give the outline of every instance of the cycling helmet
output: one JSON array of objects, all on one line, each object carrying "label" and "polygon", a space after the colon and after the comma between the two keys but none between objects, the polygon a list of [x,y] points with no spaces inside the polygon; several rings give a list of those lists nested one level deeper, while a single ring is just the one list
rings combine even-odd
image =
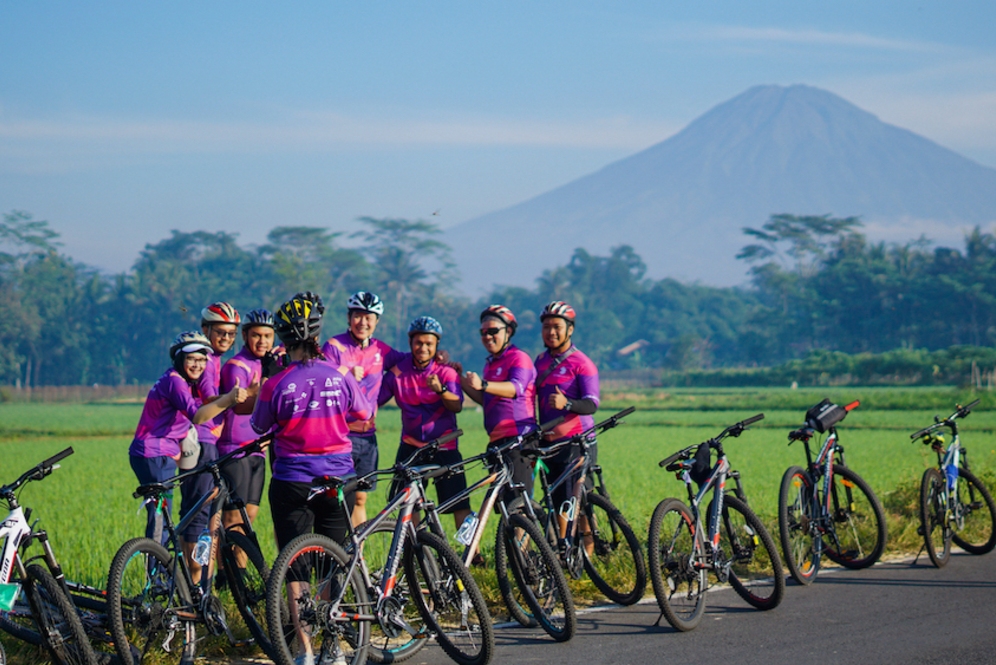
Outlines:
[{"label": "cycling helmet", "polygon": [[264,308],[250,310],[243,321],[242,326],[243,331],[253,327],[262,326],[274,328],[274,321],[273,316],[270,311]]},{"label": "cycling helmet", "polygon": [[348,298],[347,305],[348,312],[357,311],[375,313],[379,318],[383,313],[384,309],[384,305],[381,299],[375,294],[371,292],[359,291]]},{"label": "cycling helmet", "polygon": [[319,335],[324,306],[319,296],[311,292],[303,292],[297,294],[279,308],[274,317],[274,330],[283,343],[290,346],[315,338]]},{"label": "cycling helmet", "polygon": [[205,335],[198,331],[188,331],[179,334],[173,341],[169,351],[171,360],[176,360],[178,355],[198,352],[205,353],[211,352],[212,348],[210,342]]},{"label": "cycling helmet", "polygon": [[480,319],[483,322],[486,317],[492,317],[497,318],[507,325],[509,331],[509,337],[514,335],[517,325],[517,321],[514,315],[510,309],[500,304],[495,304],[488,307],[481,312]]},{"label": "cycling helmet", "polygon": [[240,317],[238,311],[229,303],[220,301],[211,304],[204,308],[201,313],[202,320],[200,325],[223,324],[240,324]]},{"label": "cycling helmet", "polygon": [[441,340],[442,332],[442,327],[436,319],[427,316],[423,316],[415,319],[411,322],[408,331],[409,338],[415,335],[425,333],[432,334]]},{"label": "cycling helmet", "polygon": [[547,304],[540,316],[541,321],[551,317],[559,317],[572,324],[575,322],[576,314],[574,308],[564,301],[554,301]]}]

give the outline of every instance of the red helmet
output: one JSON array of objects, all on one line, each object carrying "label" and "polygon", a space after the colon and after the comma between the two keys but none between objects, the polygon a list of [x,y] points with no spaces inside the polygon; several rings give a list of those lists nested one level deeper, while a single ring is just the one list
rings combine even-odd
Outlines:
[{"label": "red helmet", "polygon": [[507,325],[510,335],[514,335],[517,326],[517,321],[511,310],[503,305],[498,304],[494,304],[483,310],[480,316],[480,321],[483,321],[487,317],[492,317],[497,318]]},{"label": "red helmet", "polygon": [[226,302],[215,302],[204,308],[201,313],[202,318],[201,325],[209,325],[218,323],[225,324],[239,324],[241,321],[238,311],[230,304]]},{"label": "red helmet", "polygon": [[574,308],[564,301],[553,301],[546,306],[540,316],[540,320],[542,321],[550,317],[559,317],[572,324],[575,322],[576,314]]}]

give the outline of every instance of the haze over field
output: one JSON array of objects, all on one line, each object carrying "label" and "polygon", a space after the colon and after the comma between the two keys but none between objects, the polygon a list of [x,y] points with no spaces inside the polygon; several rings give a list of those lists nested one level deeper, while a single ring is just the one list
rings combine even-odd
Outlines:
[{"label": "haze over field", "polygon": [[[909,242],[924,233],[936,241],[955,242],[973,225],[988,226],[996,220],[996,169],[985,167],[912,132],[890,125],[832,93],[803,85],[754,87],[707,112],[674,136],[650,148],[523,203],[456,225],[445,235],[459,261],[466,289],[488,289],[493,283],[526,286],[545,268],[565,263],[577,246],[598,254],[620,244],[631,244],[647,263],[650,277],[669,276],[716,285],[731,285],[743,282],[746,266],[734,257],[747,242],[742,227],[758,227],[772,214],[828,214],[861,217],[871,238]],[[505,259],[484,272],[477,269],[481,256],[498,255]]]}]

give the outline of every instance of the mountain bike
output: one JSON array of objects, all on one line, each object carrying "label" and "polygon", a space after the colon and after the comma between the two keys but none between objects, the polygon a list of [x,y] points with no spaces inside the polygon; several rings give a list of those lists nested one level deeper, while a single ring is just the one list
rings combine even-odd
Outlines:
[{"label": "mountain bike", "polygon": [[[56,558],[46,531],[29,524],[31,509],[24,509],[19,503],[18,490],[30,481],[40,481],[60,467],[58,462],[75,453],[71,446],[23,473],[14,483],[0,487],[0,497],[11,511],[0,525],[0,538],[4,539],[3,554],[0,563],[0,628],[30,643],[44,645],[54,662],[69,665],[96,665],[97,657],[90,643],[78,613],[70,598],[61,566]],[[42,544],[43,553],[32,556],[25,551],[34,540]]]},{"label": "mountain bike", "polygon": [[[635,411],[635,407],[629,407],[583,432],[549,446],[525,451],[527,455],[538,457],[537,474],[543,493],[542,503],[535,507],[541,528],[565,571],[574,579],[580,579],[585,574],[608,599],[623,605],[632,605],[642,598],[647,579],[646,566],[639,540],[620,511],[610,500],[601,477],[601,467],[593,464],[591,452],[597,435],[622,424],[624,418]],[[548,458],[568,446],[577,447],[579,454],[556,479],[550,480],[541,458]],[[499,567],[506,553],[505,549],[496,547],[496,569],[499,585],[505,595],[508,579],[500,574]],[[510,604],[513,617],[523,625],[529,625],[532,618],[519,610],[517,604]],[[559,506],[555,504],[554,495],[560,486],[568,489],[568,498]],[[589,487],[588,480],[593,473],[598,477],[601,492]]]},{"label": "mountain bike", "polygon": [[[181,663],[192,663],[196,653],[198,625],[204,626],[210,635],[225,635],[231,644],[241,647],[249,643],[235,639],[219,597],[215,593],[213,563],[219,551],[228,585],[244,620],[256,643],[269,655],[273,651],[265,621],[265,585],[269,573],[243,503],[233,495],[221,469],[230,462],[259,451],[273,436],[267,435],[206,465],[178,475],[167,481],[139,486],[132,496],[153,504],[161,517],[166,544],[145,537],[129,540],[115,553],[108,576],[107,607],[116,651],[123,665],[134,665],[151,660],[172,661],[178,657]],[[208,501],[211,505],[212,524],[216,523],[223,505],[241,505],[243,523],[228,529],[219,528],[214,537],[205,533],[200,582],[194,583],[188,560],[184,557],[179,536]],[[197,502],[175,527],[171,515],[164,508],[166,498],[182,479],[209,472],[214,480],[214,488]]]},{"label": "mountain bike", "polygon": [[[728,582],[744,600],[757,609],[770,610],[778,606],[784,594],[785,580],[781,561],[771,535],[748,505],[739,472],[732,469],[721,443],[728,436],[739,437],[750,425],[764,419],[761,413],[724,429],[718,436],[675,453],[659,463],[686,484],[689,505],[676,498],[667,498],[658,504],[652,516],[649,529],[649,572],[661,614],[678,631],[694,630],[703,616],[710,572],[722,583]],[[703,503],[711,489],[712,498],[703,517]],[[726,487],[727,478],[736,484],[732,493]],[[712,449],[718,454],[715,466],[710,463]],[[693,489],[693,482],[699,484],[698,493]]]},{"label": "mountain bike", "polygon": [[[867,482],[847,465],[836,427],[860,402],[856,401],[841,407],[825,399],[807,412],[805,426],[789,433],[789,446],[795,441],[802,441],[806,452],[807,464],[805,469],[793,465],[782,476],[779,497],[779,533],[786,564],[793,578],[802,585],[810,585],[820,569],[823,556],[838,564],[851,569],[862,569],[872,565],[881,557],[887,538],[887,528],[881,503]],[[814,460],[810,447],[810,441],[818,433],[827,435]]]},{"label": "mountain bike", "polygon": [[[483,453],[447,467],[449,474],[465,473],[466,467],[479,464],[489,468],[486,476],[437,507],[426,503],[426,522],[434,534],[446,539],[440,516],[480,489],[487,488],[479,513],[470,515],[458,531],[457,538],[464,546],[463,564],[469,568],[478,554],[489,516],[496,511],[500,515],[495,547],[496,557],[495,568],[502,597],[512,616],[527,614],[513,591],[514,585],[529,611],[530,626],[539,625],[554,641],[565,642],[572,638],[576,629],[576,611],[566,577],[555,552],[544,535],[540,521],[527,501],[526,487],[512,481],[512,462],[507,455],[514,450],[527,450],[546,432],[562,422],[563,418],[557,418],[531,433],[514,438],[501,445],[490,447]],[[405,466],[435,451],[427,447],[419,448]]]},{"label": "mountain bike", "polygon": [[[335,492],[345,512],[345,494],[355,490],[367,491],[373,477],[390,474],[404,479],[381,512],[355,529],[349,528],[345,547],[320,534],[302,534],[285,546],[274,563],[267,587],[267,612],[277,665],[338,663],[363,664],[369,654],[375,662],[392,662],[411,657],[433,635],[444,652],[460,665],[487,665],[494,651],[494,633],[485,601],[472,576],[445,540],[428,529],[417,529],[412,516],[427,505],[423,483],[450,472],[438,465],[404,467],[396,464],[392,469],[374,471],[360,478],[318,478],[310,496]],[[369,539],[389,528],[393,530],[385,563],[373,571],[363,555]],[[461,435],[459,429],[433,443],[438,446]],[[290,626],[281,626],[285,615],[290,617]],[[389,519],[397,511],[397,520]]]},{"label": "mountain bike", "polygon": [[[970,554],[984,554],[992,551],[996,543],[996,506],[987,488],[969,468],[967,452],[961,445],[957,421],[968,416],[980,400],[976,400],[965,406],[958,405],[955,412],[943,420],[935,416],[935,423],[910,435],[912,440],[920,439],[937,454],[938,467],[926,469],[922,477],[920,492],[920,523],[919,532],[924,538],[924,546],[931,561],[937,567],[943,567],[949,561],[952,541]],[[951,442],[945,451],[943,434],[936,431],[942,428],[950,429]]]}]

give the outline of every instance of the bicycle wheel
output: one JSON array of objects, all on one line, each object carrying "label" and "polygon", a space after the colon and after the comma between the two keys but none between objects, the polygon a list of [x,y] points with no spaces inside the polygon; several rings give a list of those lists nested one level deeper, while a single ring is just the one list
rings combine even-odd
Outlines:
[{"label": "bicycle wheel", "polygon": [[831,492],[831,525],[833,533],[824,538],[825,554],[834,562],[851,569],[859,569],[871,566],[879,559],[884,549],[887,537],[886,524],[882,505],[868,484],[857,474],[846,466],[834,465]]},{"label": "bicycle wheel", "polygon": [[948,517],[946,483],[945,477],[937,468],[928,468],[924,473],[921,480],[919,509],[921,525],[921,532],[924,538],[924,546],[930,560],[934,566],[940,568],[946,565],[950,557],[952,534],[951,522]]},{"label": "bicycle wheel", "polygon": [[26,568],[29,580],[28,595],[33,607],[33,615],[45,646],[56,665],[97,665],[97,658],[88,639],[76,610],[58,583],[47,569],[38,565],[31,565]]},{"label": "bicycle wheel", "polygon": [[975,475],[963,466],[959,471],[960,478],[957,488],[957,500],[960,505],[964,524],[953,535],[954,542],[968,552],[975,555],[991,552],[996,544],[996,530],[993,525],[996,520],[996,507],[988,490]]},{"label": "bicycle wheel", "polygon": [[670,624],[679,631],[690,631],[698,625],[704,613],[707,584],[706,570],[693,566],[693,560],[700,549],[695,533],[693,517],[689,509],[678,499],[671,498],[660,502],[655,509],[650,522],[648,540],[649,568],[650,578],[660,610]]},{"label": "bicycle wheel", "polygon": [[247,627],[257,644],[271,659],[275,658],[266,623],[266,583],[270,573],[262,553],[256,544],[240,530],[227,529],[221,558],[231,594]]},{"label": "bicycle wheel", "polygon": [[588,523],[588,531],[594,543],[590,555],[585,540],[588,533],[579,533],[584,554],[584,569],[592,582],[607,598],[621,605],[633,605],[643,597],[647,581],[646,567],[641,546],[634,532],[619,510],[607,497],[589,491],[585,495],[584,515]]},{"label": "bicycle wheel", "polygon": [[755,608],[762,610],[771,610],[779,605],[784,594],[785,580],[781,560],[771,536],[760,520],[747,505],[734,495],[725,495],[723,500],[721,550],[731,565],[729,573],[730,584],[743,599]]},{"label": "bicycle wheel", "polygon": [[[369,661],[376,663],[392,663],[407,660],[424,647],[429,636],[421,616],[411,599],[411,589],[403,566],[397,570],[392,594],[394,598],[384,608],[388,620],[383,626],[379,622],[371,624],[370,646],[367,656]],[[384,520],[363,537],[363,556],[374,584],[379,586],[394,537],[396,522],[392,520]],[[414,635],[406,630],[398,627],[402,622],[414,630]],[[368,596],[375,597],[376,592],[368,590]],[[392,622],[392,618],[401,620]]]},{"label": "bicycle wheel", "polygon": [[[337,542],[318,534],[304,534],[294,539],[285,546],[275,561],[267,583],[267,622],[276,662],[280,665],[293,665],[297,662],[329,663],[344,662],[357,665],[365,662],[370,632],[370,619],[360,620],[359,615],[372,615],[365,587],[358,572],[349,575],[350,558]],[[284,631],[285,611],[289,616],[293,629]]]},{"label": "bicycle wheel", "polygon": [[507,526],[503,525],[503,546],[511,571],[524,600],[541,628],[558,642],[565,642],[573,637],[576,627],[576,614],[572,596],[566,578],[557,558],[536,523],[524,515],[511,515]]},{"label": "bicycle wheel", "polygon": [[779,534],[785,562],[792,577],[801,585],[809,585],[816,578],[820,565],[822,543],[820,534],[815,523],[813,493],[813,484],[808,474],[801,467],[793,466],[786,470],[782,479],[779,497]]},{"label": "bicycle wheel", "polygon": [[[122,665],[136,665],[152,658],[150,651],[157,651],[156,662],[178,662],[184,652],[194,648],[193,624],[180,617],[185,608],[189,614],[192,601],[183,575],[175,575],[175,564],[169,552],[160,544],[150,539],[136,538],[125,543],[113,557],[107,584],[107,605],[111,629],[116,651]],[[168,652],[163,645],[171,647]]]},{"label": "bicycle wheel", "polygon": [[[512,619],[524,627],[531,628],[538,626],[538,622],[532,614],[516,582],[514,575],[509,567],[504,535],[505,529],[504,517],[501,517],[496,532],[496,539],[494,551],[495,561],[495,571],[500,595]],[[514,512],[517,508],[522,506],[522,500],[520,496],[508,505],[509,512]],[[535,508],[537,515],[543,515],[542,507],[537,504]],[[555,548],[555,538],[550,548]]]},{"label": "bicycle wheel", "polygon": [[449,657],[461,665],[484,665],[490,661],[494,648],[494,637],[491,619],[481,592],[470,574],[447,543],[436,535],[420,529],[416,541],[407,543],[404,559],[404,565],[415,603],[425,622],[434,633],[439,645]]}]

